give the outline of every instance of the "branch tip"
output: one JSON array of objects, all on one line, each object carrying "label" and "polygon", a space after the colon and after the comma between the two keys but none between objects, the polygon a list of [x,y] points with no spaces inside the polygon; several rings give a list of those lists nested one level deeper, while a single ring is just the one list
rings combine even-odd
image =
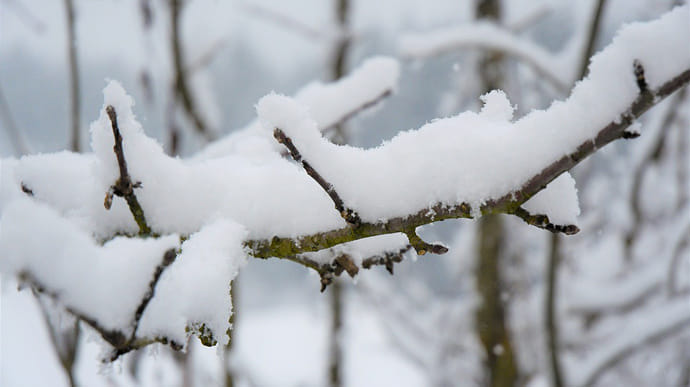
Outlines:
[{"label": "branch tip", "polygon": [[332,200],[336,209],[344,220],[351,226],[359,227],[362,222],[358,214],[352,208],[347,208],[334,187],[322,177],[308,161],[304,160],[302,156],[290,137],[289,137],[279,128],[275,128],[273,134],[277,142],[285,146],[291,156],[296,162],[300,163],[309,176],[320,185]]},{"label": "branch tip", "polygon": [[111,186],[104,199],[104,207],[109,210],[112,204],[113,195],[123,197],[126,201],[129,207],[131,213],[139,228],[139,235],[151,235],[151,230],[146,221],[143,210],[134,193],[134,189],[142,187],[142,183],[138,181],[133,183],[128,171],[127,164],[124,154],[121,135],[118,124],[116,111],[112,105],[108,105],[105,110],[110,119],[114,138],[114,144],[113,149],[117,159],[120,175],[116,182]]},{"label": "branch tip", "polygon": [[[415,250],[417,254],[421,256],[430,253],[439,255],[444,254],[448,252],[448,248],[440,244],[431,244],[424,241],[418,235],[415,230],[409,230],[405,232],[408,237],[410,244]],[[392,275],[392,269],[388,271],[390,271]]]},{"label": "branch tip", "polygon": [[633,62],[634,74],[636,78],[636,82],[638,86],[640,93],[645,93],[649,91],[647,82],[645,76],[644,72],[644,68],[639,60],[635,59]]},{"label": "branch tip", "polygon": [[574,235],[580,231],[579,227],[573,224],[569,224],[563,225],[551,223],[547,215],[539,214],[532,214],[522,207],[518,207],[512,214],[520,218],[528,224],[554,233],[562,233],[566,235]]}]

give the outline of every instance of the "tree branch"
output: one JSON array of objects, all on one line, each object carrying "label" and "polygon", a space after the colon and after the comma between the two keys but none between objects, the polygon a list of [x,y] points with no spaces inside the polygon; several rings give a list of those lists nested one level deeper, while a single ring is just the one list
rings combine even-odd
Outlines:
[{"label": "tree branch", "polygon": [[[641,89],[639,95],[619,117],[601,129],[595,137],[582,143],[571,153],[565,155],[546,167],[527,181],[519,188],[496,199],[487,200],[480,208],[481,215],[497,213],[516,214],[521,205],[562,173],[569,170],[587,157],[611,142],[626,136],[626,130],[636,119],[661,100],[690,82],[690,69],[687,69],[655,90]],[[305,252],[322,250],[346,242],[373,236],[400,232],[407,233],[411,229],[427,224],[448,219],[472,218],[476,215],[468,203],[451,204],[437,203],[428,208],[424,208],[408,216],[391,218],[387,220],[374,223],[362,222],[354,228],[350,225],[342,228],[293,238],[276,236],[271,239],[249,240],[244,243],[255,258],[289,258]],[[642,65],[638,63],[634,68],[638,74]]]},{"label": "tree branch", "polygon": [[3,121],[10,140],[13,144],[15,155],[22,156],[31,152],[31,148],[28,143],[23,132],[17,126],[14,120],[8,103],[1,88],[0,89],[0,120]]},{"label": "tree branch", "polygon": [[572,224],[562,225],[551,223],[547,215],[539,214],[532,214],[522,207],[518,207],[515,211],[514,214],[530,225],[550,231],[554,233],[562,233],[568,235],[574,235],[580,231],[578,227]]},{"label": "tree branch", "polygon": [[324,132],[331,130],[335,130],[349,120],[355,116],[368,109],[376,105],[384,99],[392,95],[392,89],[387,89],[380,94],[374,98],[368,101],[363,102],[360,106],[346,113],[336,122],[330,124],[324,128],[320,128],[321,131]]},{"label": "tree branch", "polygon": [[119,130],[116,112],[113,106],[109,105],[106,110],[111,122],[115,144],[113,148],[117,158],[120,176],[115,183],[106,194],[104,205],[106,209],[110,209],[112,202],[112,196],[114,195],[125,198],[134,219],[139,227],[139,235],[151,235],[151,230],[146,221],[143,210],[138,201],[133,189],[141,187],[141,182],[133,183],[127,169],[127,165],[122,145],[122,137]]},{"label": "tree branch", "polygon": [[75,152],[79,152],[81,147],[80,137],[80,99],[79,80],[77,54],[76,29],[75,24],[75,12],[73,0],[64,0],[67,18],[67,24],[68,54],[70,74],[70,94],[71,106],[70,117],[72,129],[71,136],[71,149]]},{"label": "tree branch", "polygon": [[[334,279],[345,272],[353,278],[359,273],[359,268],[348,253],[333,253],[334,257],[330,263],[320,263],[304,254],[288,257],[286,259],[300,264],[316,271],[321,276],[321,292],[325,291],[328,286],[332,284]],[[369,269],[377,265],[384,266],[392,276],[394,264],[402,261],[404,254],[411,250],[413,246],[409,244],[397,250],[393,251],[385,251],[362,260],[361,267],[365,269]]]},{"label": "tree branch", "polygon": [[351,225],[357,226],[362,222],[359,216],[354,210],[347,208],[333,186],[329,183],[313,168],[309,162],[303,159],[299,151],[289,137],[279,128],[274,128],[274,136],[277,141],[285,146],[294,160],[302,165],[306,172],[311,177],[323,188],[334,203],[335,207],[343,218]]},{"label": "tree branch", "polygon": [[[65,304],[65,310],[97,331],[106,342],[113,346],[114,350],[105,360],[112,362],[117,359],[122,355],[150,344],[156,343],[169,344],[173,349],[178,350],[182,349],[182,345],[164,337],[144,338],[136,336],[139,324],[144,312],[149,304],[155,293],[155,289],[161,277],[163,272],[169,265],[173,263],[177,255],[175,249],[169,249],[164,254],[161,262],[155,269],[147,289],[134,313],[131,324],[132,329],[131,333],[127,334],[120,330],[114,330],[108,329],[99,323],[96,319]],[[60,300],[59,292],[49,290],[36,278],[28,272],[21,272],[19,276],[20,283],[29,285],[35,293],[39,293],[47,296],[55,300]]]},{"label": "tree branch", "polygon": [[181,0],[170,0],[171,16],[171,36],[173,55],[173,61],[175,74],[174,87],[176,94],[179,97],[186,112],[193,122],[198,133],[202,135],[206,140],[210,141],[215,139],[215,137],[199,112],[190,91],[187,80],[188,72],[183,62],[183,57],[180,39],[180,27],[179,23],[181,8]]}]

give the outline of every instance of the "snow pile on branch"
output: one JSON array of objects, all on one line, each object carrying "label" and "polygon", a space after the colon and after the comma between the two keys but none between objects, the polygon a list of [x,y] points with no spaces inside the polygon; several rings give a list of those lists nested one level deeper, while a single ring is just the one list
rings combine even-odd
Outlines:
[{"label": "snow pile on branch", "polygon": [[[417,130],[404,132],[373,150],[334,145],[322,137],[321,130],[348,117],[354,111],[375,101],[394,86],[398,71],[396,62],[380,58],[366,63],[360,72],[332,85],[311,86],[294,99],[273,94],[262,98],[256,107],[261,125],[219,142],[219,147],[190,160],[168,157],[157,142],[145,135],[132,110],[133,101],[116,81],[104,89],[105,105],[91,128],[93,154],[77,155],[65,152],[0,161],[0,270],[4,276],[16,276],[63,305],[100,332],[120,354],[155,341],[181,344],[190,330],[210,342],[224,343],[230,312],[230,283],[251,253],[248,239],[267,241],[262,246],[292,238],[324,248],[374,235],[403,231],[418,252],[433,246],[440,252],[446,248],[423,243],[409,227],[388,228],[387,220],[396,219],[398,227],[408,217],[442,207],[471,206],[476,216],[484,205],[498,199],[519,196],[525,200],[558,176],[553,174],[537,182],[541,185],[526,194],[519,191],[557,161],[572,156],[583,144],[593,146],[600,131],[626,114],[643,89],[632,70],[637,60],[644,68],[644,86],[653,90],[690,69],[690,54],[686,40],[690,33],[689,6],[678,8],[656,21],[631,25],[619,32],[613,44],[592,59],[589,76],[576,86],[569,98],[543,111],[534,111],[518,121],[512,121],[513,108],[504,92],[492,92],[483,97],[484,105],[480,113],[469,112],[430,122]],[[525,206],[565,222],[573,222],[579,210],[573,180],[566,175]],[[298,165],[284,158],[270,140],[275,128],[284,131],[304,157],[330,183],[323,188]],[[405,243],[400,234],[383,243],[363,243],[333,252],[353,255],[356,263],[365,262],[364,252],[372,246],[400,246]],[[122,157],[126,162],[131,186],[141,209],[141,214],[114,188],[123,175]],[[345,222],[334,206],[332,193],[335,189],[347,208],[356,210],[367,227]],[[120,133],[123,152],[114,155],[115,133]],[[144,218],[151,231],[144,231],[136,217]],[[345,230],[332,239],[319,236]],[[300,262],[296,256],[283,256]]]},{"label": "snow pile on branch", "polygon": [[[354,115],[363,110],[376,105],[384,98],[390,95],[397,87],[400,70],[399,64],[395,59],[387,57],[374,57],[365,61],[350,74],[334,82],[325,84],[317,81],[311,83],[299,90],[294,97],[299,102],[308,107],[310,114],[317,123],[320,130],[324,130],[343,122]],[[200,159],[205,159],[240,153],[249,157],[265,151],[271,152],[280,148],[273,138],[262,133],[261,127],[257,120],[245,128],[232,133],[222,139],[211,144],[194,157]]]}]

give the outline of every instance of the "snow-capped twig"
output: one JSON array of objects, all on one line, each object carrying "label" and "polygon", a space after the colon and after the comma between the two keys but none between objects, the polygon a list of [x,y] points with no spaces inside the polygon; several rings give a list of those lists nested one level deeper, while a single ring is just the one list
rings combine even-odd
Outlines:
[{"label": "snow-capped twig", "polygon": [[570,80],[565,78],[563,74],[557,72],[556,57],[540,46],[526,39],[518,37],[511,31],[489,22],[477,22],[469,25],[434,31],[428,33],[412,34],[403,36],[399,43],[399,51],[405,56],[413,58],[426,58],[440,55],[450,51],[465,48],[477,48],[501,52],[514,57],[531,67],[559,90],[564,91],[568,89]]},{"label": "snow-capped twig", "polygon": [[543,169],[529,179],[517,189],[498,198],[486,200],[477,211],[473,211],[469,203],[438,203],[405,216],[395,217],[374,223],[362,222],[356,227],[348,227],[296,237],[280,237],[276,236],[271,239],[246,241],[245,245],[254,257],[261,258],[275,257],[280,258],[292,257],[305,252],[322,250],[346,242],[368,237],[399,232],[405,233],[409,230],[427,224],[447,219],[460,218],[474,218],[478,213],[482,215],[496,213],[515,214],[519,207],[562,173],[567,171],[601,148],[615,140],[623,138],[627,128],[640,116],[673,92],[690,83],[690,69],[686,69],[654,90],[646,90],[639,93],[637,98],[615,119],[599,130],[595,136],[582,143],[572,152],[563,156]]},{"label": "snow-capped twig", "polygon": [[[182,349],[182,345],[164,337],[142,338],[138,338],[133,335],[129,337],[123,332],[118,330],[110,330],[101,325],[98,320],[81,311],[66,305],[65,310],[97,331],[105,341],[112,345],[114,349],[110,356],[103,360],[111,362],[117,359],[122,355],[154,343],[169,344],[173,349],[178,350]],[[55,300],[60,300],[59,294],[48,289],[39,281],[28,272],[22,272],[19,276],[20,283],[31,287],[33,291],[42,294]]]},{"label": "snow-capped twig", "polygon": [[164,270],[175,261],[177,254],[175,249],[169,249],[164,254],[161,263],[156,267],[152,278],[149,283],[147,291],[145,294],[136,310],[132,325],[133,328],[130,337],[130,341],[134,341],[138,329],[139,323],[143,314],[154,295],[156,286]]},{"label": "snow-capped twig", "polygon": [[598,37],[601,24],[603,11],[606,0],[597,0],[593,16],[587,32],[586,41],[587,42],[580,60],[579,75],[578,79],[581,79],[585,77],[587,73],[588,66],[590,59],[594,53],[594,46]]},{"label": "snow-capped twig", "polygon": [[151,230],[147,223],[143,210],[134,193],[134,188],[141,188],[141,182],[133,182],[129,174],[125,157],[122,145],[122,138],[117,121],[117,115],[113,105],[106,106],[106,112],[110,118],[115,144],[113,148],[117,158],[120,176],[115,183],[106,194],[104,205],[106,209],[110,209],[113,195],[125,198],[133,217],[139,228],[139,235],[149,235]]},{"label": "snow-capped twig", "polygon": [[333,202],[340,215],[351,225],[357,226],[362,222],[359,216],[352,208],[347,208],[332,184],[328,182],[312,167],[308,161],[303,159],[299,151],[289,137],[279,128],[274,128],[274,136],[277,141],[285,146],[294,160],[302,165],[308,175],[316,181],[326,192]]}]

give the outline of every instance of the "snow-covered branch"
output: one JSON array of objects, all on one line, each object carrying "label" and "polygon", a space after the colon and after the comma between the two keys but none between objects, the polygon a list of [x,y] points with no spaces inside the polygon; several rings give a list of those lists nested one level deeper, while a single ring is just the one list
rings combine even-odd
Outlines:
[{"label": "snow-covered branch", "polygon": [[[500,213],[516,215],[531,224],[554,231],[573,233],[579,211],[575,183],[566,171],[615,139],[635,137],[628,129],[638,117],[661,100],[690,82],[690,54],[686,41],[690,28],[687,7],[680,7],[655,21],[632,25],[622,30],[611,45],[592,59],[589,75],[575,87],[568,99],[514,121],[513,107],[504,93],[496,90],[483,96],[483,109],[429,122],[419,129],[405,132],[374,149],[334,145],[321,132],[390,91],[398,75],[397,61],[381,58],[365,63],[366,69],[331,85],[317,85],[293,98],[270,94],[257,103],[258,124],[211,146],[194,159],[168,157],[157,142],[145,135],[133,112],[133,101],[116,81],[104,89],[105,106],[91,126],[92,154],[63,152],[0,160],[0,271],[7,276],[17,277],[44,293],[97,330],[118,354],[155,342],[185,343],[191,331],[205,343],[226,345],[231,313],[230,284],[248,258],[285,258],[319,271],[324,286],[342,271],[354,276],[360,268],[382,263],[389,270],[413,247],[418,255],[448,251],[444,245],[422,241],[416,228],[438,221]],[[135,182],[142,182],[135,197],[142,215],[120,200],[112,201],[110,210],[103,208],[103,192],[133,196]],[[274,132],[297,160],[307,160],[313,173],[282,156],[273,137]]]},{"label": "snow-covered branch", "polygon": [[[284,238],[274,237],[269,240],[252,240],[245,243],[252,251],[252,255],[263,258],[272,257],[286,257],[310,251],[316,251],[349,241],[374,236],[399,232],[406,234],[420,226],[442,220],[456,218],[472,218],[482,214],[501,213],[514,214],[531,224],[556,231],[572,233],[576,230],[576,226],[572,225],[558,227],[551,225],[548,216],[540,217],[529,215],[520,206],[543,189],[558,176],[569,170],[590,155],[616,139],[628,138],[632,135],[625,130],[642,114],[669,94],[690,82],[690,69],[687,69],[663,84],[655,90],[649,90],[641,64],[635,60],[631,70],[634,75],[635,83],[639,88],[638,95],[628,107],[615,116],[614,120],[594,133],[593,138],[587,138],[572,151],[546,166],[542,170],[530,177],[516,189],[503,194],[497,198],[480,199],[478,208],[469,202],[441,202],[419,209],[414,212],[382,221],[362,222],[358,225],[305,236]],[[523,119],[529,121],[530,115]]]},{"label": "snow-covered branch", "polygon": [[399,49],[402,55],[413,58],[427,58],[463,48],[479,48],[503,52],[519,59],[533,68],[559,90],[567,90],[572,81],[570,76],[559,70],[560,66],[557,57],[540,46],[526,39],[519,37],[512,31],[497,25],[492,22],[482,21],[464,25],[425,33],[411,34],[406,35],[400,40]]}]

